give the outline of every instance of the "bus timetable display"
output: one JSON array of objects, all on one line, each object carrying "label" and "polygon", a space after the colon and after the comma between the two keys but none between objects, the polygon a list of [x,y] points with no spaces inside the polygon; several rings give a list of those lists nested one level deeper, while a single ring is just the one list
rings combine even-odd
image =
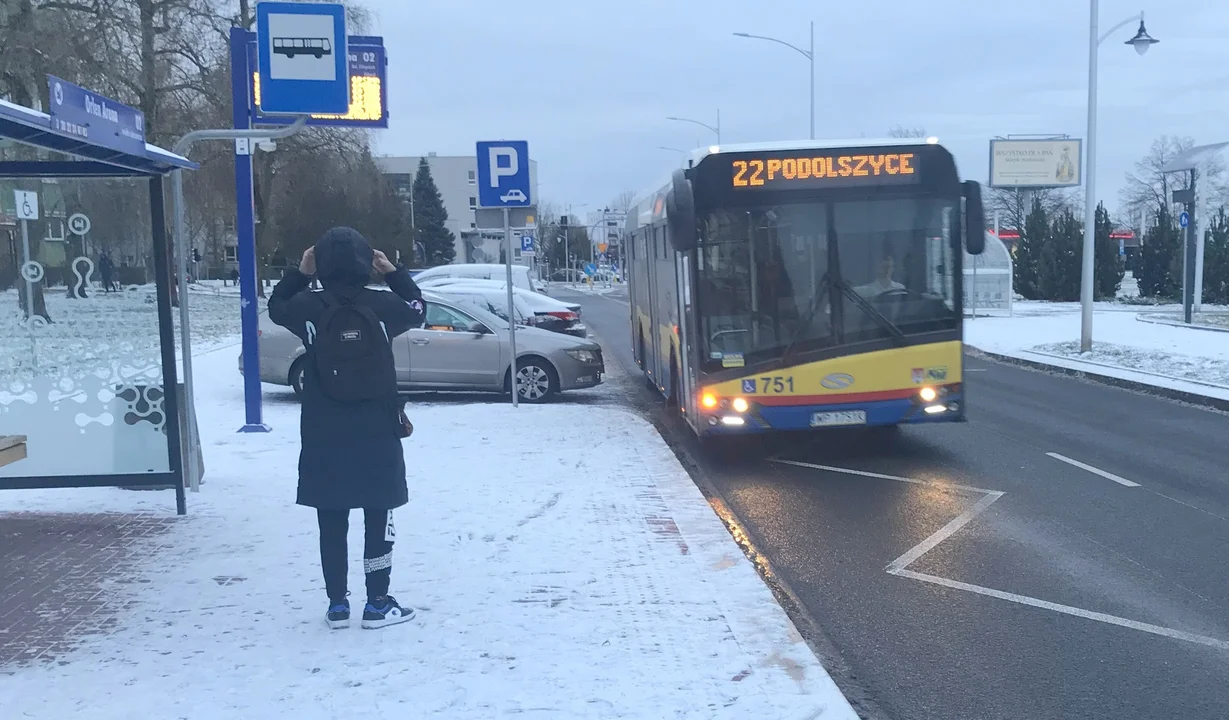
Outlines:
[{"label": "bus timetable display", "polygon": [[740,156],[727,160],[730,164],[731,187],[737,191],[768,189],[843,187],[914,184],[920,181],[917,152],[880,153],[854,152],[835,154],[794,153],[780,155]]}]

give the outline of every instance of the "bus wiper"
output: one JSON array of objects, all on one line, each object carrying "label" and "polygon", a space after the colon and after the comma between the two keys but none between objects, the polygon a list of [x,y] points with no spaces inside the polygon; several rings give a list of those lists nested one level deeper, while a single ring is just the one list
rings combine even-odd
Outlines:
[{"label": "bus wiper", "polygon": [[861,309],[881,328],[893,336],[898,346],[904,345],[906,334],[879,311],[868,301],[854,290],[852,286],[845,280],[841,280],[837,284],[838,289],[852,302]]},{"label": "bus wiper", "polygon": [[790,339],[782,355],[782,359],[789,357],[794,348],[802,337],[808,332],[819,312],[830,285],[830,275],[826,272],[822,277],[809,307],[805,319]]}]

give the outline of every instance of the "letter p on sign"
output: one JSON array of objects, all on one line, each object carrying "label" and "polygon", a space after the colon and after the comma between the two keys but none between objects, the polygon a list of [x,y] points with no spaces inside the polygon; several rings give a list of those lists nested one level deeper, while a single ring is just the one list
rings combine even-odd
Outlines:
[{"label": "letter p on sign", "polygon": [[507,147],[489,147],[490,184],[491,188],[499,188],[501,177],[515,177],[519,172],[519,168],[517,154],[514,149]]}]

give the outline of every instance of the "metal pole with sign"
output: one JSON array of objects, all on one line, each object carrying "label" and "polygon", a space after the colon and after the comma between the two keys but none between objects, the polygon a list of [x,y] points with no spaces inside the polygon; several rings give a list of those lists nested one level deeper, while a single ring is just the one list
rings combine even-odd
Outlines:
[{"label": "metal pole with sign", "polygon": [[511,357],[509,383],[514,407],[519,406],[519,383],[515,340],[516,326],[512,269],[512,248],[510,208],[526,208],[532,205],[530,164],[527,141],[483,141],[476,144],[478,195],[478,203],[481,208],[501,208],[503,212],[503,241],[505,260],[508,309],[509,342]]},{"label": "metal pole with sign", "polygon": [[516,313],[514,301],[512,266],[512,247],[509,209],[504,206],[503,211],[506,276],[506,287],[508,307],[509,341],[511,358],[510,377],[510,384],[512,392],[512,403],[514,407],[519,407],[518,393],[517,389],[518,381],[516,335]]},{"label": "metal pole with sign", "polygon": [[26,294],[25,323],[30,331],[31,347],[31,362],[37,367],[36,339],[33,330],[35,326],[34,283],[43,280],[43,267],[31,258],[28,225],[29,220],[38,220],[38,196],[36,192],[15,190],[15,204],[16,212],[21,224],[23,259],[21,274],[25,282]]}]

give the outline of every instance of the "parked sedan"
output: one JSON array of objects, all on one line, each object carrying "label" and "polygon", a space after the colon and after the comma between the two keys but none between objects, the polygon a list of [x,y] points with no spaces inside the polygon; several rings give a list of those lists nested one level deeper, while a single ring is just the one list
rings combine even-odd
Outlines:
[{"label": "parked sedan", "polygon": [[[428,390],[510,392],[511,355],[506,321],[472,304],[424,290],[427,314],[423,328],[414,329],[392,340],[399,388],[404,392]],[[543,402],[562,391],[596,386],[604,380],[604,363],[600,346],[588,340],[518,325],[516,334],[518,390],[521,401]],[[261,382],[291,387],[300,394],[305,381],[303,344],[295,335],[271,322],[262,312],[259,328],[260,367]],[[243,373],[243,362],[240,354],[239,369]]]},{"label": "parked sedan", "polygon": [[[588,338],[588,328],[579,322],[579,316],[563,304],[551,298],[514,288],[513,302],[516,322],[549,331],[563,333],[582,338]],[[487,284],[476,284],[459,283],[432,287],[433,291],[445,297],[468,301],[491,312],[506,321],[508,317],[508,302],[506,285],[494,286]]]}]

